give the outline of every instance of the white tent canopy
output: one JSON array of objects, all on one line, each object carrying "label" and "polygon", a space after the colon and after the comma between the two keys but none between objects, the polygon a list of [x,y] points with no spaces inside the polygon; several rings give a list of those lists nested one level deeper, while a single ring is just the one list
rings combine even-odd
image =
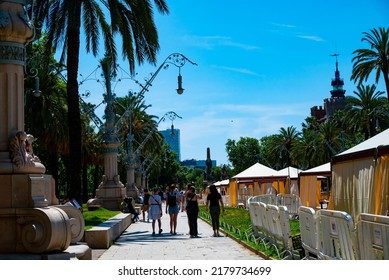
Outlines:
[{"label": "white tent canopy", "polygon": [[349,155],[351,154],[369,150],[374,149],[380,146],[384,146],[389,145],[389,129],[386,130],[378,134],[359,144],[341,153],[334,157],[340,156]]},{"label": "white tent canopy", "polygon": [[250,178],[273,177],[271,176],[278,177],[279,177],[278,171],[275,170],[259,163],[255,163],[255,164],[238,174],[232,177],[233,179]]},{"label": "white tent canopy", "polygon": [[283,176],[293,178],[298,178],[298,175],[301,170],[294,167],[287,167],[278,171],[279,176]]},{"label": "white tent canopy", "polygon": [[218,187],[219,186],[228,186],[229,184],[229,179],[225,179],[227,180],[218,181],[213,184]]},{"label": "white tent canopy", "polygon": [[[231,178],[236,183],[237,197],[246,195],[245,194],[246,187],[250,191],[250,195],[271,194],[285,193],[289,193],[292,185],[294,186],[293,193],[298,194],[297,181],[293,183],[291,179],[289,183],[288,176],[288,169],[280,171],[275,170],[264,165],[259,163],[256,163],[240,173],[236,175]],[[294,173],[296,172],[290,167],[289,172]],[[244,191],[239,185],[244,185]]]},{"label": "white tent canopy", "polygon": [[321,174],[330,173],[331,171],[331,163],[329,162],[322,165],[306,170],[300,172],[300,175],[306,175],[317,174]]}]

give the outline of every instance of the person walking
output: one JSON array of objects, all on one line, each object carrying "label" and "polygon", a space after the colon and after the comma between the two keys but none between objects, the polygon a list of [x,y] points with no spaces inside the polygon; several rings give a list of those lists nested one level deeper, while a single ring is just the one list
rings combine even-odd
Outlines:
[{"label": "person walking", "polygon": [[188,219],[190,238],[198,237],[198,229],[197,222],[199,210],[198,202],[198,198],[199,198],[195,191],[195,187],[191,186],[185,196],[186,202],[186,210]]},{"label": "person walking", "polygon": [[[149,199],[150,195],[147,188],[146,190],[145,188],[144,193],[143,200],[141,208],[142,212],[142,217],[144,222],[145,221],[145,217],[147,212],[148,212],[150,207],[149,203]],[[149,223],[149,218],[147,220]]]},{"label": "person walking", "polygon": [[209,211],[211,216],[213,230],[214,232],[213,237],[218,237],[222,236],[219,232],[219,223],[220,211],[221,209],[223,213],[224,211],[224,206],[221,195],[220,194],[217,190],[215,185],[211,185],[209,188],[210,192],[207,196],[206,207],[206,211],[210,210]]},{"label": "person walking", "polygon": [[152,219],[152,234],[154,237],[155,233],[155,224],[158,220],[159,234],[163,233],[162,232],[161,218],[162,216],[162,201],[159,195],[158,194],[158,190],[159,189],[155,188],[152,195],[149,198],[149,203],[150,207],[149,212],[149,218]]},{"label": "person walking", "polygon": [[166,209],[165,208],[166,214],[169,213],[170,217],[170,233],[174,235],[176,235],[177,221],[177,219],[179,211],[179,202],[180,196],[174,184],[172,184],[169,188],[169,190],[167,194],[167,198]]}]

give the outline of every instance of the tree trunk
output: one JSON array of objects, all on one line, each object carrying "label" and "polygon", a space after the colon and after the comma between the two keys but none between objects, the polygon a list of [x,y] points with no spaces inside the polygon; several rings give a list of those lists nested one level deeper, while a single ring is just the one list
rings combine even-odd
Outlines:
[{"label": "tree trunk", "polygon": [[88,193],[88,178],[87,174],[88,166],[86,163],[84,163],[82,169],[82,202],[85,203],[87,202],[89,194]]},{"label": "tree trunk", "polygon": [[383,71],[384,81],[385,82],[387,97],[389,101],[389,72],[387,71]]},{"label": "tree trunk", "polygon": [[101,179],[100,174],[100,167],[97,163],[95,166],[94,174],[93,187],[93,195],[95,195]]},{"label": "tree trunk", "polygon": [[79,102],[78,83],[77,79],[78,75],[80,40],[80,18],[81,2],[77,0],[73,0],[75,9],[69,13],[69,17],[67,33],[68,46],[67,53],[67,91],[68,113],[69,135],[69,149],[70,147],[69,158],[70,162],[69,167],[69,192],[68,197],[71,199],[76,199],[77,201],[81,201],[81,160],[82,156],[81,133],[81,123]]}]

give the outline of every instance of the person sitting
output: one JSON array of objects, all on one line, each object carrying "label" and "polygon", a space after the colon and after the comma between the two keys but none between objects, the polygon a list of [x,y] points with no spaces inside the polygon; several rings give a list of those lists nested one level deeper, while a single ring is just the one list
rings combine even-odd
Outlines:
[{"label": "person sitting", "polygon": [[139,220],[139,214],[135,209],[132,203],[133,200],[132,197],[125,197],[122,203],[122,207],[121,205],[122,211],[124,213],[130,213],[134,215],[132,219],[133,224],[134,223]]}]

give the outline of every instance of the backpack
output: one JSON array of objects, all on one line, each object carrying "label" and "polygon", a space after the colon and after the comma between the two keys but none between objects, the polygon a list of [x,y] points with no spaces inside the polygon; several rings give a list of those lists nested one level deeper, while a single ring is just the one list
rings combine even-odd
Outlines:
[{"label": "backpack", "polygon": [[173,194],[175,195],[171,195],[169,191],[168,196],[168,203],[169,207],[175,207],[177,203],[176,198],[176,193]]}]

